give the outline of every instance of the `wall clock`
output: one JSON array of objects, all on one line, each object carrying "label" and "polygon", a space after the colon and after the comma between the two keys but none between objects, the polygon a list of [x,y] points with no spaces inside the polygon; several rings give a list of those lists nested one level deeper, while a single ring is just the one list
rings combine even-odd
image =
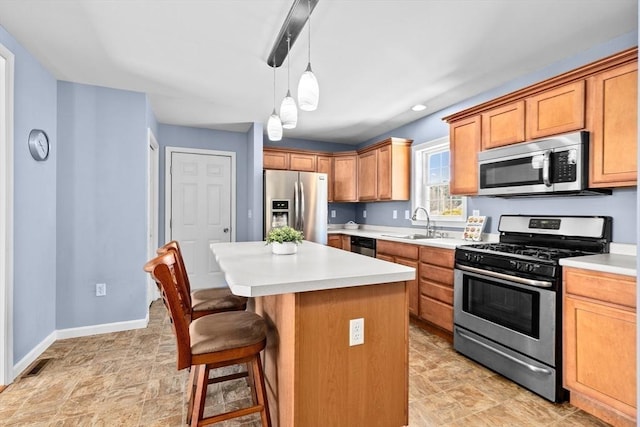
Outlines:
[{"label": "wall clock", "polygon": [[50,147],[48,137],[46,133],[42,130],[38,129],[32,129],[29,135],[28,142],[29,149],[32,156],[35,160],[39,161],[43,161],[47,159],[49,152]]}]

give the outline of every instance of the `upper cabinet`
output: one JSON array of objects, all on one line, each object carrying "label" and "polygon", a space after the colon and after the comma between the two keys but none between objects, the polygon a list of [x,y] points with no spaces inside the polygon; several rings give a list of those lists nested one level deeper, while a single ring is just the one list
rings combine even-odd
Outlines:
[{"label": "upper cabinet", "polygon": [[263,169],[289,170],[290,153],[288,152],[277,150],[266,150],[266,148],[263,152]]},{"label": "upper cabinet", "polygon": [[526,139],[530,140],[582,129],[585,127],[585,80],[580,80],[573,83],[564,85],[526,98]]},{"label": "upper cabinet", "polygon": [[482,113],[481,118],[482,136],[481,149],[485,150],[519,142],[525,141],[525,102],[522,100],[504,106],[492,109],[486,112]]},{"label": "upper cabinet", "polygon": [[357,173],[357,163],[358,157],[356,152],[345,152],[343,153],[335,153],[333,167],[334,189],[333,198],[335,202],[353,202],[358,201],[357,192],[357,184],[358,180]]},{"label": "upper cabinet", "polygon": [[289,162],[291,170],[311,172],[316,172],[316,154],[310,154],[293,152],[290,154],[290,158]]},{"label": "upper cabinet", "polygon": [[359,151],[358,162],[358,198],[362,201],[387,200],[409,200],[410,196],[411,156],[411,140],[400,138],[388,138]]},{"label": "upper cabinet", "polygon": [[462,195],[477,194],[477,155],[478,151],[579,130],[586,130],[590,133],[589,164],[590,171],[589,182],[590,187],[608,187],[634,186],[637,182],[637,48],[633,48],[470,108],[443,118],[449,123],[452,161],[451,168],[451,193]]},{"label": "upper cabinet", "polygon": [[637,173],[637,143],[638,139],[637,124],[637,94],[638,68],[636,62],[614,68],[594,75],[588,80],[591,97],[590,144],[591,160],[590,187],[629,186],[636,185]]},{"label": "upper cabinet", "polygon": [[322,173],[326,173],[328,177],[328,201],[333,202],[334,185],[333,184],[334,180],[333,173],[333,157],[324,155],[318,155],[316,159],[316,171]]},{"label": "upper cabinet", "polygon": [[450,123],[450,142],[451,166],[450,193],[458,195],[472,195],[477,193],[478,189],[478,167],[477,154],[480,149],[481,143],[481,116],[475,116]]}]

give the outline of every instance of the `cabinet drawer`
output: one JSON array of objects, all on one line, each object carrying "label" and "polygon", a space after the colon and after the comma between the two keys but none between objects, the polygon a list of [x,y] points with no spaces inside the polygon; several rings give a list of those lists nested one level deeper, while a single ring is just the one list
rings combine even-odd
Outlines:
[{"label": "cabinet drawer", "polygon": [[624,306],[635,309],[636,305],[636,283],[633,277],[613,274],[590,271],[580,269],[566,268],[563,270],[565,289],[567,294],[595,299],[601,301]]},{"label": "cabinet drawer", "polygon": [[424,280],[420,280],[419,289],[421,294],[450,305],[453,305],[453,288],[448,286]]},{"label": "cabinet drawer", "polygon": [[450,332],[453,332],[453,307],[423,295],[420,295],[420,317]]},{"label": "cabinet drawer", "polygon": [[452,287],[453,285],[454,274],[452,269],[447,268],[433,265],[422,262],[420,266],[420,279],[433,282],[437,282],[444,285],[448,285]]},{"label": "cabinet drawer", "polygon": [[424,246],[420,248],[420,258],[421,262],[436,265],[453,269],[454,265],[454,251],[449,249],[429,247],[424,247]]},{"label": "cabinet drawer", "polygon": [[418,246],[410,244],[397,243],[383,240],[377,240],[377,245],[376,252],[382,254],[396,256],[412,260],[418,260]]}]

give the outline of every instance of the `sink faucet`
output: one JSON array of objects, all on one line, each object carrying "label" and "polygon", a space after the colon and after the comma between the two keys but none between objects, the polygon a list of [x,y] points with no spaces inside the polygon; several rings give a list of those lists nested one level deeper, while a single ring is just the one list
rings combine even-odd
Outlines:
[{"label": "sink faucet", "polygon": [[428,212],[424,207],[418,206],[414,211],[411,219],[414,221],[418,220],[417,219],[417,212],[420,210],[424,211],[424,212],[426,216],[426,223],[427,221],[426,228],[426,235],[427,237],[431,237],[433,233],[434,230],[431,228],[430,221],[429,213]]}]

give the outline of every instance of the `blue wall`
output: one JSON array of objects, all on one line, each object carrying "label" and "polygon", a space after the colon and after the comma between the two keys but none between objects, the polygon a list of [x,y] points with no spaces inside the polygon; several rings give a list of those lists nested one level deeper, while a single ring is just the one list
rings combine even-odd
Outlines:
[{"label": "blue wall", "polygon": [[[14,238],[13,256],[14,260],[13,309],[13,362],[18,361],[55,330],[56,269],[56,178],[58,150],[56,115],[56,79],[27,51],[8,33],[0,26],[0,42],[15,55],[14,108]],[[48,136],[51,147],[49,158],[43,162],[37,162],[31,157],[27,145],[28,134],[32,128],[44,129]]]},{"label": "blue wall", "polygon": [[[236,201],[236,241],[249,241],[250,222],[248,220],[249,197],[250,191],[249,179],[254,177],[254,173],[249,170],[249,156],[248,152],[249,140],[252,139],[252,149],[256,143],[253,137],[249,138],[253,133],[249,134],[179,126],[159,124],[157,137],[160,147],[160,166],[159,171],[160,177],[159,244],[166,241],[164,228],[165,222],[165,200],[164,196],[165,180],[166,147],[173,147],[192,148],[236,152],[236,184],[237,188]],[[252,179],[251,188],[256,179]],[[261,173],[261,159],[259,172]]]},{"label": "blue wall", "polygon": [[[147,257],[146,232],[147,170],[147,102],[145,94],[66,82],[58,82],[58,139],[59,143],[57,196],[58,200],[57,219],[57,329],[94,325],[146,318],[146,276],[142,269]],[[95,283],[107,283],[107,296],[95,297]]]}]

